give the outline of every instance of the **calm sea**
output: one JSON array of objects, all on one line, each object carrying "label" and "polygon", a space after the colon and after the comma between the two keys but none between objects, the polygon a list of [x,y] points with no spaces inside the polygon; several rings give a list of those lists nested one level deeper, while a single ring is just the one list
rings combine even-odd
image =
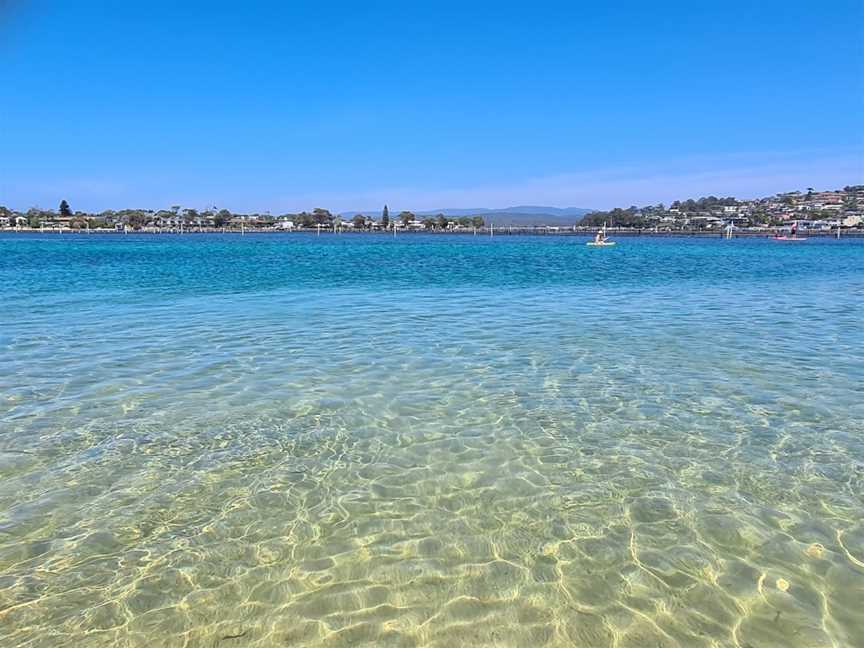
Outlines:
[{"label": "calm sea", "polygon": [[864,645],[864,241],[825,239],[786,244],[765,240],[622,238],[616,248],[591,249],[576,237],[309,235],[51,235],[0,235],[0,645],[7,646],[385,646],[848,647]]}]

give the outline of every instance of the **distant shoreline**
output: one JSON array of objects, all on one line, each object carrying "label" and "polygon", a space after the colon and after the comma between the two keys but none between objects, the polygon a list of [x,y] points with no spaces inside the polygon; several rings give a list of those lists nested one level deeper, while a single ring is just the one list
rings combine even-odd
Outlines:
[{"label": "distant shoreline", "polygon": [[[186,235],[215,234],[250,235],[273,234],[289,236],[293,234],[338,235],[377,235],[394,236],[393,231],[343,229],[334,232],[332,228],[296,228],[289,230],[257,228],[238,229],[234,228],[216,228],[172,229],[143,229],[127,231],[103,228],[85,229],[57,229],[20,228],[0,230],[1,234],[33,234],[85,236],[92,235]],[[724,238],[728,235],[723,230],[663,230],[627,228],[607,228],[606,232],[610,237],[647,237],[670,238],[677,237],[700,238]],[[512,236],[521,235],[579,237],[591,237],[603,228],[519,227],[492,227],[492,236]],[[490,228],[475,230],[397,230],[395,236],[437,236],[448,235],[490,237]],[[777,235],[788,234],[788,228],[772,228],[758,231],[736,230],[731,233],[732,238],[771,238]],[[801,230],[799,236],[810,238],[837,238],[837,230]],[[864,238],[864,228],[849,228],[840,231],[840,238]]]}]

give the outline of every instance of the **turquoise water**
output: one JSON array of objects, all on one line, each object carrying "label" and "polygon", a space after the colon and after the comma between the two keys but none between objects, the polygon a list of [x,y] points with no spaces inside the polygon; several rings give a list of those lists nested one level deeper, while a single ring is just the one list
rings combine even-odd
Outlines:
[{"label": "turquoise water", "polygon": [[864,240],[815,240],[790,244],[753,240],[622,238],[616,248],[591,249],[580,238],[362,235],[136,236],[0,235],[0,633],[3,646],[624,646],[850,647],[864,641]]}]

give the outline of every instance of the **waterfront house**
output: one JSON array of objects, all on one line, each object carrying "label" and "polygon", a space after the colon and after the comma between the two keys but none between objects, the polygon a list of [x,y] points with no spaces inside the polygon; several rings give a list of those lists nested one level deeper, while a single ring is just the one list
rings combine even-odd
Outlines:
[{"label": "waterfront house", "polygon": [[27,221],[25,217],[14,215],[10,215],[8,216],[0,216],[0,227],[7,228],[13,228],[27,224]]},{"label": "waterfront house", "polygon": [[702,215],[698,216],[695,216],[690,219],[691,224],[698,229],[712,229],[719,226],[722,226],[724,223],[723,219],[715,216],[709,216]]}]

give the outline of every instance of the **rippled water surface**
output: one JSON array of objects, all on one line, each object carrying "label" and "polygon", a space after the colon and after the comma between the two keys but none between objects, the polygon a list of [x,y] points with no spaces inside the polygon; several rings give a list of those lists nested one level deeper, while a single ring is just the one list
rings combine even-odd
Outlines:
[{"label": "rippled water surface", "polygon": [[763,240],[621,239],[617,248],[590,249],[578,238],[335,235],[137,236],[0,235],[0,634],[2,646],[611,646],[864,647],[864,240],[814,240],[790,245]]}]

